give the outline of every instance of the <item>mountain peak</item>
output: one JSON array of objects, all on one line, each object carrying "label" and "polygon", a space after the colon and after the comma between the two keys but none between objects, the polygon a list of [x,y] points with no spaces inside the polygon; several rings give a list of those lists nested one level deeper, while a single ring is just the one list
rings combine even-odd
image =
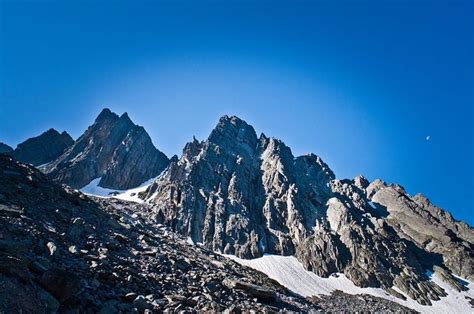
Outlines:
[{"label": "mountain peak", "polygon": [[64,151],[74,143],[74,141],[67,132],[60,133],[53,128],[51,128],[40,135],[29,139],[19,144],[12,154],[17,160],[37,166],[50,162],[61,155]]},{"label": "mountain peak", "polygon": [[135,187],[160,173],[169,163],[168,158],[154,146],[148,134],[143,127],[135,125],[125,111],[120,117],[105,107],[100,113],[93,124],[74,144],[71,149],[60,156],[44,170],[56,181],[67,184],[75,188],[81,188],[88,184],[94,179],[101,178],[98,186],[114,189],[126,189]]},{"label": "mountain peak", "polygon": [[54,134],[58,135],[60,134],[56,129],[52,128],[49,129],[45,132],[42,134]]},{"label": "mountain peak", "polygon": [[104,108],[97,117],[95,121],[97,122],[105,120],[117,119],[118,117],[118,115],[114,113],[108,108]]},{"label": "mountain peak", "polygon": [[4,143],[0,142],[0,153],[8,153],[13,151],[13,148],[8,145]]},{"label": "mountain peak", "polygon": [[131,120],[127,112],[124,112],[120,117],[120,119],[127,119]]},{"label": "mountain peak", "polygon": [[243,120],[236,116],[231,116],[223,115],[219,120],[218,124],[211,133],[208,139],[209,142],[220,145],[233,145],[237,143],[244,143],[254,148],[255,148],[258,139],[255,131],[253,127]]}]

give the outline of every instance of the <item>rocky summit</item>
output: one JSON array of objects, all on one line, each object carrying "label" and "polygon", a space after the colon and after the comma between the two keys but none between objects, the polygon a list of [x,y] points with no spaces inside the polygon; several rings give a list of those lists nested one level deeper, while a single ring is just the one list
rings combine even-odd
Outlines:
[{"label": "rocky summit", "polygon": [[155,177],[163,171],[168,164],[168,158],[154,146],[149,136],[143,127],[134,124],[126,113],[120,116],[105,108],[99,115],[94,122],[77,141],[60,156],[41,169],[57,182],[63,183],[75,188],[82,188],[93,180],[100,177],[99,187],[123,190],[135,187],[151,178]]},{"label": "rocky summit", "polygon": [[36,137],[30,138],[19,144],[15,150],[11,153],[17,160],[37,166],[40,166],[49,163],[58,157],[69,147],[75,142],[66,131],[60,133],[54,129],[49,129],[49,130]]},{"label": "rocky summit", "polygon": [[405,298],[404,294],[424,305],[429,305],[447,294],[424,274],[429,270],[436,270],[457,289],[465,289],[450,272],[469,278],[473,277],[473,228],[464,223],[455,221],[450,214],[435,206],[422,196],[410,197],[399,185],[387,185],[379,181],[369,183],[362,175],[352,180],[339,180],[319,156],[311,154],[296,157],[282,141],[262,135],[258,137],[252,127],[238,117],[223,116],[206,141],[194,140],[186,145],[181,158],[172,160],[168,168],[142,196],[152,204],[156,222],[168,225],[176,232],[212,250],[245,258],[257,258],[264,254],[293,255],[309,270],[324,278],[336,272],[343,273],[359,287],[380,287],[396,297]]}]

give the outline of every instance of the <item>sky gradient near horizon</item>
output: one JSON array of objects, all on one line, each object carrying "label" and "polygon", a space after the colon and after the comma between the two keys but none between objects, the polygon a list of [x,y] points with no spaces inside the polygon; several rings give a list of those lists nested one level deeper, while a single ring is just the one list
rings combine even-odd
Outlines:
[{"label": "sky gradient near horizon", "polygon": [[178,154],[194,134],[200,140],[205,139],[222,114],[237,115],[255,127],[256,131],[282,139],[296,155],[313,152],[321,156],[340,178],[352,178],[361,173],[371,180],[378,178],[404,186],[410,194],[422,192],[436,204],[452,212],[455,218],[474,223],[474,1],[290,1],[82,1],[0,1],[0,141],[13,146],[52,127],[68,131],[75,139],[90,125],[102,108],[107,107],[120,114],[126,111],[134,122],[145,127],[157,147],[168,155]]}]

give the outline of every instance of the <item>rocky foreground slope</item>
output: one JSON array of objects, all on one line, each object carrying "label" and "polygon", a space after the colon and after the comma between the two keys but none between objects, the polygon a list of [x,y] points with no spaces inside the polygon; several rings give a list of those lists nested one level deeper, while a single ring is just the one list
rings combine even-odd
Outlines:
[{"label": "rocky foreground slope", "polygon": [[60,156],[41,169],[57,182],[66,184],[74,188],[81,188],[97,178],[101,178],[99,184],[102,187],[122,190],[134,187],[160,174],[168,164],[168,158],[154,146],[149,136],[143,127],[134,124],[126,113],[120,116],[105,108],[99,115],[94,122],[77,141]]},{"label": "rocky foreground slope", "polygon": [[450,272],[455,273],[469,279],[473,278],[473,228],[464,223],[455,221],[448,213],[434,206],[423,196],[410,197],[399,185],[388,185],[380,181],[370,183],[362,176],[349,180],[339,180],[321,158],[312,154],[296,157],[282,141],[262,135],[258,138],[252,126],[239,118],[223,116],[206,141],[194,140],[186,145],[180,159],[174,158],[165,172],[141,196],[152,204],[156,222],[168,225],[175,231],[212,250],[245,258],[259,257],[264,254],[295,255],[306,268],[325,278],[335,272],[343,273],[359,287],[380,287],[399,298],[409,297],[426,306],[447,294],[424,274],[428,270],[436,271],[457,290],[466,289]]},{"label": "rocky foreground slope", "polygon": [[332,296],[305,299],[292,293],[261,273],[242,266],[201,246],[191,244],[183,238],[150,220],[151,207],[112,199],[97,199],[57,185],[35,168],[15,161],[9,156],[0,154],[0,312],[45,313],[63,312],[98,313],[137,312],[174,312],[183,311],[192,312],[225,311],[235,313],[247,310],[316,312],[321,310],[344,311],[354,311],[410,312],[410,310],[390,301],[366,295],[352,296],[336,291]]}]

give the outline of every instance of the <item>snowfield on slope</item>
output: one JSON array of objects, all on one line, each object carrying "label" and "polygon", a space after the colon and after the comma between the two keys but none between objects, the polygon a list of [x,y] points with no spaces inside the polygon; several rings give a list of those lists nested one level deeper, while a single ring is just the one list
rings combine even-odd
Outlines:
[{"label": "snowfield on slope", "polygon": [[448,293],[447,297],[442,298],[438,301],[433,301],[433,306],[424,306],[409,298],[405,301],[397,298],[389,294],[382,289],[378,288],[362,288],[358,287],[343,274],[336,274],[326,278],[319,277],[315,273],[305,270],[302,264],[293,256],[264,255],[263,257],[250,260],[241,259],[231,255],[223,255],[243,265],[247,266],[262,272],[271,278],[276,280],[281,284],[291,290],[303,296],[308,296],[322,294],[328,295],[335,290],[340,290],[350,294],[368,294],[387,299],[413,309],[422,313],[473,313],[474,309],[470,306],[469,301],[466,296],[474,298],[474,284],[464,279],[460,278],[468,283],[469,290],[464,292],[458,292],[445,283],[436,275],[431,275],[431,279]]},{"label": "snowfield on slope", "polygon": [[144,191],[155,181],[157,177],[151,179],[143,183],[137,187],[127,190],[117,190],[100,187],[99,185],[101,178],[100,177],[93,180],[87,185],[80,189],[82,193],[95,196],[107,198],[111,197],[127,201],[132,201],[138,203],[143,203],[144,201],[138,197],[139,193]]}]

